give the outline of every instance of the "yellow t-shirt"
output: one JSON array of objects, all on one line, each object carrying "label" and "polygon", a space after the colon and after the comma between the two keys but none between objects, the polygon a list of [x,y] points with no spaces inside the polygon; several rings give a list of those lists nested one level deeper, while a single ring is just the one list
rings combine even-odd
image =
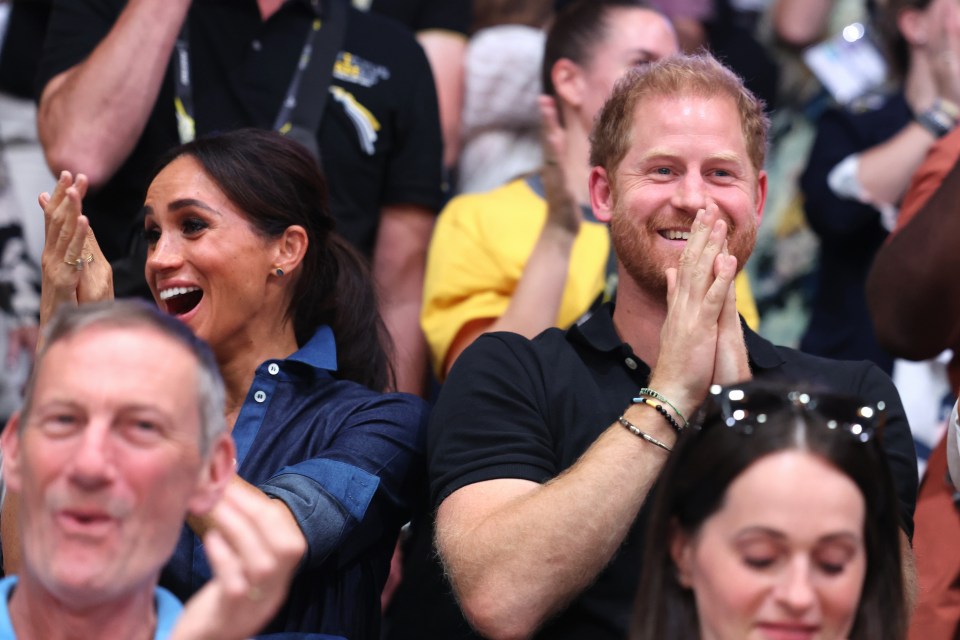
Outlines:
[{"label": "yellow t-shirt", "polygon": [[[473,320],[498,318],[505,313],[546,220],[546,202],[521,178],[489,192],[463,195],[451,200],[439,217],[431,240],[427,262],[421,323],[430,348],[432,365],[438,377],[443,378],[443,365],[449,348],[463,327]],[[555,326],[568,327],[584,314],[603,291],[610,246],[607,225],[585,220],[572,247],[565,287]],[[756,328],[759,318],[745,273],[741,271],[736,280],[737,309],[752,328]]]}]

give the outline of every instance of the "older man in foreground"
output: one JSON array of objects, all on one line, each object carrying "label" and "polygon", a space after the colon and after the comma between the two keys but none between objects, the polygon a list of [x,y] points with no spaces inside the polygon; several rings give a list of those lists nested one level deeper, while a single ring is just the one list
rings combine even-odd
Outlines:
[{"label": "older man in foreground", "polygon": [[[12,417],[0,440],[4,456],[3,476],[8,490],[19,497],[20,573],[0,581],[0,639],[117,638],[225,639],[246,637],[256,632],[280,606],[295,564],[302,555],[299,537],[253,512],[245,494],[227,487],[234,470],[234,447],[223,421],[223,384],[210,350],[180,323],[150,307],[133,302],[87,305],[63,311],[51,322],[21,411]],[[184,607],[157,584],[160,570],[172,552],[186,517],[210,513],[215,524],[204,539],[216,577]]]}]

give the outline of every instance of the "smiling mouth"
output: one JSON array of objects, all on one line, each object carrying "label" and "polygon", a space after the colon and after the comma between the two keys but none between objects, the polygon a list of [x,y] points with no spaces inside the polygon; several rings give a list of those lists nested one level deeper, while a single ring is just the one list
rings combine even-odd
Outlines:
[{"label": "smiling mouth", "polygon": [[661,236],[669,240],[689,240],[691,233],[689,230],[685,231],[675,230],[665,230],[659,232]]},{"label": "smiling mouth", "polygon": [[203,291],[197,287],[176,287],[159,292],[159,297],[165,308],[169,314],[177,316],[186,314],[193,310],[199,303],[203,296]]}]

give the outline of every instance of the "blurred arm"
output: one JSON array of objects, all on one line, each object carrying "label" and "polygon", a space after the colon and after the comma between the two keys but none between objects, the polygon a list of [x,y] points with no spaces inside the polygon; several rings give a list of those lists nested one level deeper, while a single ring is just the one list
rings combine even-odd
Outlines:
[{"label": "blurred arm", "polygon": [[130,0],[110,32],[84,61],[52,78],[42,92],[38,112],[38,130],[48,163],[56,174],[61,170],[82,171],[87,175],[93,188],[101,186],[110,179],[131,152],[143,131],[157,98],[175,42],[190,5],[190,0]]},{"label": "blurred arm", "polygon": [[460,152],[460,128],[464,86],[464,59],[467,45],[466,38],[461,34],[450,31],[436,30],[428,30],[417,33],[417,38],[427,57],[433,74],[439,107],[440,121],[444,146],[443,160],[444,166],[450,168],[455,166]]},{"label": "blurred arm", "polygon": [[380,298],[383,318],[394,345],[394,367],[397,390],[422,395],[427,363],[427,348],[419,322],[427,250],[435,217],[428,209],[414,205],[390,205],[383,208],[373,259],[372,270]]}]

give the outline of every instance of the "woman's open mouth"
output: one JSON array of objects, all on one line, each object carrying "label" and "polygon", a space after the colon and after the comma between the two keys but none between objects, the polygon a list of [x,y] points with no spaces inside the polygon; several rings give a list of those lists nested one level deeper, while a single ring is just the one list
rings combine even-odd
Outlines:
[{"label": "woman's open mouth", "polygon": [[190,287],[174,287],[160,291],[159,297],[164,306],[167,313],[177,316],[186,314],[193,310],[199,303],[203,296],[203,291],[198,287],[188,286]]}]

